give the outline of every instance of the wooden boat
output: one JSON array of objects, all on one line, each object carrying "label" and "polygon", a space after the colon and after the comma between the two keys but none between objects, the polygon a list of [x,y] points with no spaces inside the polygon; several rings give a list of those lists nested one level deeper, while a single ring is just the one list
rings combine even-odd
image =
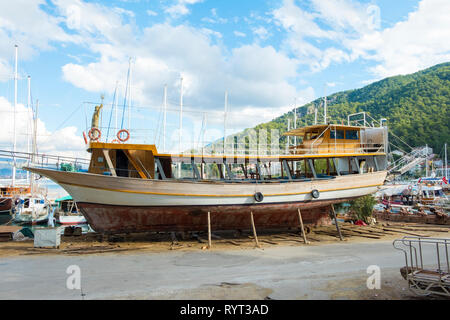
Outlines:
[{"label": "wooden boat", "polygon": [[87,222],[84,216],[80,213],[76,204],[73,200],[71,196],[68,196],[54,200],[58,205],[55,211],[56,222],[65,225],[71,225],[86,224]]},{"label": "wooden boat", "polygon": [[[302,211],[303,222],[317,224],[329,219],[329,205],[374,193],[383,184],[387,174],[387,161],[384,147],[387,143],[387,127],[362,127],[343,125],[325,124],[306,127],[286,132],[285,136],[295,136],[303,139],[302,143],[289,149],[286,154],[280,154],[279,150],[271,150],[270,154],[248,155],[249,151],[223,154],[169,154],[159,153],[154,145],[106,143],[90,140],[88,150],[92,155],[88,172],[67,172],[34,167],[25,169],[55,181],[71,195],[92,228],[98,232],[178,231],[197,231],[206,229],[209,211],[212,230],[237,229],[248,229],[250,225],[250,211],[254,216],[254,221],[257,228],[298,227],[298,209]],[[188,176],[182,176],[182,172],[189,172]],[[181,170],[175,171],[176,165]]]}]

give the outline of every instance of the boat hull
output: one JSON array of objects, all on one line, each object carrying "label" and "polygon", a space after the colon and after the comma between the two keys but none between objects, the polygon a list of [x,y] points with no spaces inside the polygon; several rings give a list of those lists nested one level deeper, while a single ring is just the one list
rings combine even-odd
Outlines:
[{"label": "boat hull", "polygon": [[[211,214],[212,230],[239,229],[250,229],[250,211],[254,214],[255,225],[259,228],[290,227],[299,225],[298,211],[300,207],[304,222],[314,224],[329,221],[328,216],[330,205],[376,192],[378,187],[384,183],[386,171],[365,174],[342,176],[334,179],[303,181],[251,183],[247,182],[152,180],[105,176],[83,173],[65,172],[31,168],[30,171],[46,176],[62,186],[72,197],[90,225],[97,232],[175,231],[198,231],[207,229],[207,212]],[[259,203],[254,196],[259,192],[264,196]],[[312,194],[313,189],[319,191],[319,198],[314,198]]]},{"label": "boat hull", "polygon": [[300,227],[298,209],[301,209],[302,219],[305,224],[320,225],[330,224],[329,210],[330,204],[351,200],[351,198],[345,199],[310,202],[301,202],[274,204],[237,205],[215,206],[171,206],[157,207],[151,206],[147,207],[143,206],[136,207],[86,203],[78,203],[78,207],[86,218],[90,226],[97,232],[116,232],[173,231],[208,231],[207,214],[210,212],[212,230],[252,229],[250,213],[253,213],[256,228],[267,228]]}]

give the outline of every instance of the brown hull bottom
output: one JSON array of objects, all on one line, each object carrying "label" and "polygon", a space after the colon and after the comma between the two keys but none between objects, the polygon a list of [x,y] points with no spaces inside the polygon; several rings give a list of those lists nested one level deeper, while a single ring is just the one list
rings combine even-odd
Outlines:
[{"label": "brown hull bottom", "polygon": [[347,201],[353,198],[344,199],[295,203],[271,204],[212,206],[156,207],[140,207],[118,206],[88,203],[76,203],[90,225],[96,232],[107,233],[161,231],[204,231],[208,229],[207,218],[207,213],[210,212],[211,218],[211,227],[213,231],[222,230],[251,229],[251,223],[250,212],[253,212],[256,229],[267,228],[299,227],[298,207],[301,211],[304,224],[319,225],[330,224],[329,209],[331,204]]},{"label": "brown hull bottom", "polygon": [[12,199],[10,198],[6,198],[0,197],[0,212],[4,211],[8,211],[11,210],[12,206]]}]

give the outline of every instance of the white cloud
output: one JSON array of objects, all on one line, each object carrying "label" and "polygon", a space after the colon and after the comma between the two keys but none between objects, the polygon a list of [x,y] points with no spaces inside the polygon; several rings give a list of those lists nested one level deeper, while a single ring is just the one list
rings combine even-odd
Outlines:
[{"label": "white cloud", "polygon": [[150,10],[148,10],[146,11],[147,15],[152,16],[156,16],[159,14],[157,12]]},{"label": "white cloud", "polygon": [[295,4],[294,0],[284,0],[283,5],[272,12],[276,23],[283,27],[287,33],[283,43],[285,48],[296,55],[300,62],[310,66],[312,71],[322,71],[334,63],[350,62],[360,59],[374,61],[378,64],[369,70],[378,78],[399,74],[411,73],[426,68],[435,64],[450,60],[450,42],[442,39],[450,39],[450,20],[447,15],[450,10],[450,2],[446,0],[421,0],[416,10],[410,13],[405,21],[398,22],[392,27],[380,30],[380,20],[383,13],[376,5],[363,5],[355,1],[345,0],[310,0],[313,11],[307,12]]},{"label": "white cloud", "polygon": [[252,29],[253,33],[259,37],[260,39],[264,40],[268,38],[270,34],[269,33],[267,29],[262,26],[260,26]]},{"label": "white cloud", "polygon": [[192,5],[198,3],[203,2],[203,0],[177,0],[173,5],[166,8],[165,11],[166,13],[170,14],[173,18],[177,18],[181,16],[186,15],[190,13],[190,8],[189,10],[188,5]]},{"label": "white cloud", "polygon": [[371,59],[381,62],[371,70],[377,77],[384,77],[399,74],[405,74],[417,71],[439,63],[449,61],[450,59],[450,42],[445,40],[450,38],[450,20],[447,13],[450,12],[450,2],[446,0],[422,0],[419,5],[417,10],[409,14],[407,20],[399,22],[392,27],[375,33],[366,35],[360,39],[351,41],[348,45],[354,48],[354,54],[359,55],[366,59]]},{"label": "white cloud", "polygon": [[16,1],[0,1],[0,43],[3,43],[0,47],[0,78],[4,79],[3,73],[10,68],[8,61],[14,56],[14,44],[19,45],[19,59],[29,59],[41,51],[48,50],[53,50],[53,43],[65,43],[69,42],[76,43],[80,43],[81,39],[76,35],[68,35],[59,24],[63,21],[61,18],[50,15],[40,8],[46,5],[46,0],[18,0]]},{"label": "white cloud", "polygon": [[246,37],[246,34],[242,32],[238,31],[234,31],[234,35],[238,37]]},{"label": "white cloud", "polygon": [[[14,129],[16,133],[16,151],[23,152],[31,151],[32,131],[32,115],[31,110],[22,104],[18,104],[16,108],[16,120],[14,126],[14,106],[4,97],[0,96],[0,114],[3,114],[0,118],[0,126],[2,129],[2,134],[0,137],[0,144],[3,148],[12,150],[13,143]],[[85,144],[81,134],[76,127],[70,126],[62,128],[54,132],[50,132],[46,127],[45,123],[41,119],[37,119],[37,142],[38,152],[47,154],[73,157],[90,158],[85,150]],[[30,149],[27,148],[30,144]]]}]

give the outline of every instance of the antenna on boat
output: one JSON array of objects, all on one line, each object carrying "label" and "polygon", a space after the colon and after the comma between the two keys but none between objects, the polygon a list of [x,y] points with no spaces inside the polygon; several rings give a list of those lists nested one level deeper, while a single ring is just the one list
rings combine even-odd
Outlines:
[{"label": "antenna on boat", "polygon": [[[289,151],[290,138],[291,137],[287,136],[287,143],[286,150],[287,148],[286,152],[288,155]],[[290,119],[288,119],[288,133],[290,130]]]},{"label": "antenna on boat", "polygon": [[316,105],[315,108],[314,113],[315,111],[314,125],[318,124],[317,123],[317,121],[318,109]]},{"label": "antenna on boat", "polygon": [[[15,62],[14,83],[14,100],[13,131],[13,151],[15,155],[16,149],[16,119],[17,97],[17,90],[18,70],[18,45],[15,45]],[[15,160],[14,158],[13,165],[12,180],[12,184],[13,188],[15,186],[16,174]]]},{"label": "antenna on boat", "polygon": [[167,104],[167,84],[165,84],[164,89],[164,98],[163,105],[164,103],[163,120],[163,147],[164,153],[166,150],[166,130]]}]

